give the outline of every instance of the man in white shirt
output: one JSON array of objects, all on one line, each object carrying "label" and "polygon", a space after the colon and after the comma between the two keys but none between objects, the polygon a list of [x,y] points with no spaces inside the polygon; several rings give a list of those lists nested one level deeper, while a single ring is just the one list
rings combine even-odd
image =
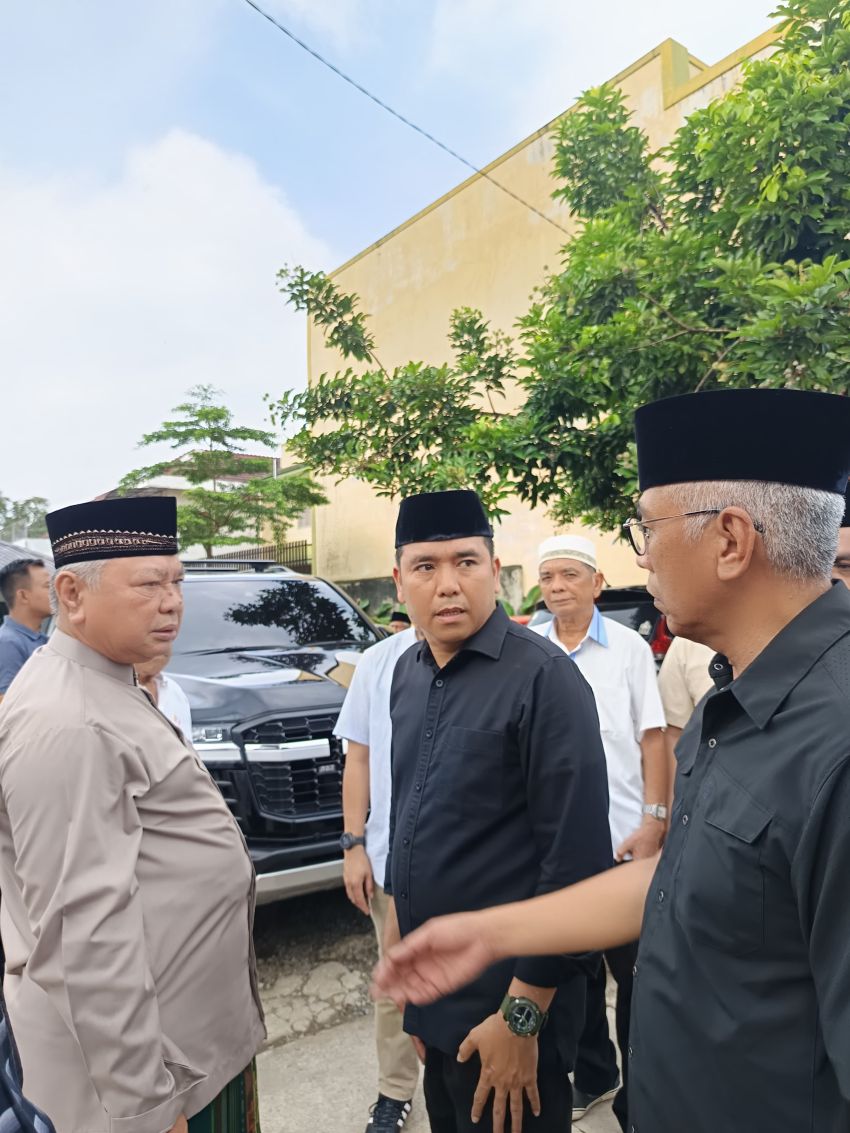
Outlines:
[{"label": "man in white shirt", "polygon": [[[601,615],[595,604],[605,580],[598,570],[594,545],[589,539],[568,535],[546,539],[539,548],[539,581],[543,600],[553,616],[552,622],[532,628],[561,647],[573,659],[594,692],[608,771],[610,825],[615,859],[652,857],[660,848],[667,828],[668,767],[663,730],[665,722],[651,649],[638,633]],[[580,1120],[594,1105],[618,1092],[619,1081],[615,1051],[609,1037],[605,1001],[606,965],[600,964],[598,976],[588,980],[586,1017],[575,1066],[573,1121]],[[632,974],[637,947],[635,943],[604,954],[617,983],[617,1035],[622,1054],[628,1045]],[[614,1111],[625,1130],[626,1126],[626,1082],[614,1101]]]},{"label": "man in white shirt", "polygon": [[136,673],[140,686],[145,690],[161,713],[180,731],[188,743],[192,744],[192,725],[190,704],[188,698],[180,685],[163,671],[170,660],[171,655],[170,651],[144,664],[135,665]]},{"label": "man in white shirt", "polygon": [[[348,742],[343,781],[344,833],[341,840],[344,857],[344,879],[348,897],[360,911],[372,918],[381,950],[388,902],[383,887],[389,844],[389,822],[391,799],[391,741],[390,694],[396,662],[417,641],[417,631],[412,625],[366,650],[357,666],[334,732]],[[419,1061],[410,1037],[403,1031],[401,1014],[392,1000],[385,999],[375,1003],[376,1044],[379,1070],[379,1093],[367,1126],[367,1133],[396,1133],[406,1122],[419,1078]]]}]

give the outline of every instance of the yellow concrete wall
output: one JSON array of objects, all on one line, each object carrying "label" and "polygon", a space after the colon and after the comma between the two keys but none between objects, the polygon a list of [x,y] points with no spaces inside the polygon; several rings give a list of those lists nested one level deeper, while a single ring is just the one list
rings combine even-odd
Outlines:
[{"label": "yellow concrete wall", "polygon": [[[451,312],[458,306],[479,307],[493,327],[511,333],[517,318],[527,309],[530,293],[559,262],[559,250],[569,237],[521,205],[477,174],[335,271],[334,279],[343,290],[356,292],[369,319],[382,363],[389,368],[415,358],[439,365],[450,358],[447,334]],[[689,112],[721,95],[739,79],[741,59],[769,51],[775,35],[771,31],[710,68],[670,39],[615,78],[634,110],[634,122],[647,132],[653,150],[667,143]],[[379,577],[391,572],[396,504],[375,496],[366,484],[351,479],[338,484],[324,483],[330,503],[314,511],[315,571],[337,581]],[[564,206],[551,198],[553,145],[551,123],[488,166],[486,172],[569,231],[573,227]],[[536,545],[555,530],[544,510],[532,510],[517,501],[497,531],[497,547],[504,565],[522,565],[526,590],[536,581]],[[612,586],[643,580],[631,553],[611,535],[573,527],[597,540],[601,568]],[[309,379],[340,369],[341,359],[311,326],[308,339]]]}]

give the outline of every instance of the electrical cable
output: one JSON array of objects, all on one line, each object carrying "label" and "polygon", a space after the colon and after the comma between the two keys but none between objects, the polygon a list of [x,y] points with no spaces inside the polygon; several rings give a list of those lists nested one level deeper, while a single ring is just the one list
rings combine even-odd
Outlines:
[{"label": "electrical cable", "polygon": [[397,120],[423,137],[469,169],[486,180],[537,216],[566,234],[571,234],[565,227],[511,190],[430,133],[403,115],[348,75],[322,55],[261,7],[253,0],[244,0],[245,3],[301,48],[344,81]]}]

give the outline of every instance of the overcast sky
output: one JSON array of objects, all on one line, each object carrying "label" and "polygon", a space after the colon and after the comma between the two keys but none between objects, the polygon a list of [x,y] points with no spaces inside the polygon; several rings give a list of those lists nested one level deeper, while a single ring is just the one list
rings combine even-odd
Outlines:
[{"label": "overcast sky", "polygon": [[[466,170],[346,86],[239,0],[41,0],[5,6],[0,53],[0,359],[3,415],[0,448],[0,492],[13,498],[42,494],[58,507],[110,489],[125,472],[158,456],[135,449],[141,434],[156,427],[193,384],[210,383],[223,389],[240,422],[266,427],[262,395],[305,382],[305,328],[276,292],[275,273],[286,262],[330,270],[465,178]],[[710,64],[769,27],[773,3],[756,0],[609,0],[604,5],[547,0],[259,0],[282,22],[370,89],[480,166],[559,114],[585,89],[613,75],[670,35]]]}]

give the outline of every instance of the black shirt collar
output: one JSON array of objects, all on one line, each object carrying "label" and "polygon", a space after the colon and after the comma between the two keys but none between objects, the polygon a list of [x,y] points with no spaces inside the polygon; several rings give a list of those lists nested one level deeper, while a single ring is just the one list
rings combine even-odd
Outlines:
[{"label": "black shirt collar", "polygon": [[[502,605],[498,603],[492,614],[481,628],[464,642],[459,653],[476,652],[497,661],[501,655],[503,644],[510,625],[510,621]],[[426,640],[420,644],[419,659],[435,664],[430,648]]]},{"label": "black shirt collar", "polygon": [[765,648],[730,686],[735,698],[759,729],[765,728],[791,690],[801,681],[829,648],[839,639],[850,631],[850,593],[843,583],[837,581],[830,589],[799,613]]}]

